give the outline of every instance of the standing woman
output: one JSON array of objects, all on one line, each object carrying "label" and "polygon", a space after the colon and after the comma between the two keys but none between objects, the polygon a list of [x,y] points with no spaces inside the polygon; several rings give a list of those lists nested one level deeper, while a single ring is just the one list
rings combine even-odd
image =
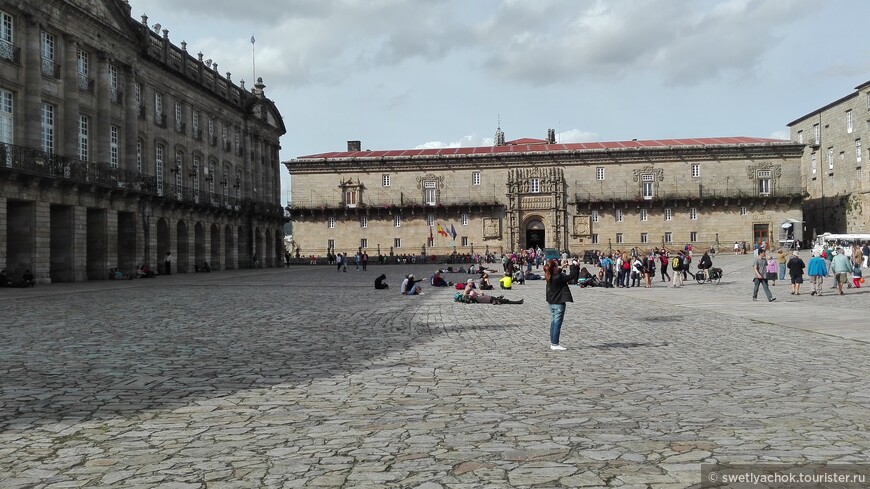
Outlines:
[{"label": "standing woman", "polygon": [[550,307],[551,313],[550,336],[550,350],[563,350],[567,349],[559,344],[561,328],[564,317],[567,302],[573,302],[573,298],[568,284],[571,280],[576,281],[577,277],[577,273],[573,269],[571,275],[563,274],[555,260],[549,260],[544,267],[544,278],[546,282],[546,299]]}]

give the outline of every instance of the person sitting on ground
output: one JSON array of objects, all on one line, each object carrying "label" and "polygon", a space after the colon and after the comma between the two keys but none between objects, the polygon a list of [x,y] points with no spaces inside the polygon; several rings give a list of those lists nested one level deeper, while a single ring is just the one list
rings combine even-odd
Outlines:
[{"label": "person sitting on ground", "polygon": [[154,278],[156,274],[147,264],[144,264],[137,269],[137,278]]},{"label": "person sitting on ground", "polygon": [[524,280],[541,280],[542,276],[531,271],[527,270],[524,274]]},{"label": "person sitting on ground", "polygon": [[492,290],[493,288],[492,284],[489,281],[489,277],[488,273],[484,273],[482,277],[481,276],[480,289],[483,290]]},{"label": "person sitting on ground", "polygon": [[518,301],[512,301],[504,298],[504,296],[500,296],[496,297],[487,295],[477,291],[474,285],[474,281],[470,279],[466,282],[466,286],[462,296],[464,302],[471,303],[489,303],[498,305],[501,304],[523,304],[524,300],[522,299]]},{"label": "person sitting on ground", "polygon": [[419,284],[422,280],[422,279],[419,280],[415,279],[413,274],[408,274],[406,278],[403,280],[400,291],[404,295],[423,295],[422,288]]},{"label": "person sitting on ground", "polygon": [[388,289],[389,285],[383,282],[387,279],[385,274],[382,274],[376,278],[374,284],[375,289]]},{"label": "person sitting on ground", "polygon": [[513,280],[511,274],[506,272],[503,277],[499,280],[501,290],[502,289],[509,290],[512,288],[512,284]]},{"label": "person sitting on ground", "polygon": [[453,284],[446,281],[441,275],[439,271],[436,271],[432,277],[430,282],[432,286],[437,287],[445,287]]},{"label": "person sitting on ground", "polygon": [[8,278],[6,269],[2,269],[1,271],[0,269],[0,287],[7,287],[11,286],[11,283]]},{"label": "person sitting on ground", "polygon": [[514,271],[512,278],[513,282],[522,285],[526,284],[525,283],[525,277],[524,272],[520,269],[518,267],[518,269]]},{"label": "person sitting on ground", "polygon": [[582,267],[578,273],[578,277],[576,283],[582,287],[592,286],[596,280],[595,276],[589,272],[586,267]]},{"label": "person sitting on ground", "polygon": [[23,285],[25,287],[34,287],[35,285],[35,280],[34,276],[31,271],[32,270],[26,269],[22,277]]},{"label": "person sitting on ground", "polygon": [[125,280],[132,279],[132,276],[122,272],[116,267],[116,268],[111,269],[109,278],[113,280]]},{"label": "person sitting on ground", "polygon": [[212,272],[211,271],[210,265],[206,262],[203,262],[203,264],[201,268],[201,272],[208,273]]}]

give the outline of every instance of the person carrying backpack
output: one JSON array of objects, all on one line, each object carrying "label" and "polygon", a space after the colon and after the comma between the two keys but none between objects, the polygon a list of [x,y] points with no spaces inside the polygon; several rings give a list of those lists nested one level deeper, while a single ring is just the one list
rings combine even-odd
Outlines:
[{"label": "person carrying backpack", "polygon": [[683,251],[680,251],[677,255],[673,256],[670,260],[670,264],[674,273],[673,274],[673,279],[672,283],[673,287],[679,287],[683,286],[683,274],[682,274],[684,263]]}]

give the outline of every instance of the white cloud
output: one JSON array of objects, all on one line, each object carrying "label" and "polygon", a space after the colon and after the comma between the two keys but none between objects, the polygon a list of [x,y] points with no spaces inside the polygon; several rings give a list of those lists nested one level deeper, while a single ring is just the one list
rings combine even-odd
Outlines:
[{"label": "white cloud", "polygon": [[598,136],[596,133],[585,131],[578,129],[572,129],[572,130],[556,133],[556,141],[559,143],[571,143],[590,142],[598,140]]},{"label": "white cloud", "polygon": [[462,136],[459,140],[450,142],[436,141],[431,141],[415,146],[415,149],[435,149],[448,148],[471,147],[475,147],[492,146],[494,143],[494,138],[488,137],[481,137],[475,134]]},{"label": "white cloud", "polygon": [[790,132],[787,130],[777,130],[779,131],[775,131],[768,137],[775,139],[790,140],[791,138]]}]

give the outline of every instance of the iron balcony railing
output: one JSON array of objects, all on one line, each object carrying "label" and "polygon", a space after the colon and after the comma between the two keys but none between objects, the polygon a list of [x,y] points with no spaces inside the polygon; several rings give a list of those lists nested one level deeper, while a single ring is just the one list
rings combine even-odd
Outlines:
[{"label": "iron balcony railing", "polygon": [[644,196],[640,188],[622,189],[580,190],[574,192],[574,201],[578,203],[649,201],[653,202],[667,200],[698,200],[742,198],[785,197],[800,197],[804,195],[804,189],[799,186],[774,185],[768,192],[762,192],[759,187],[747,186],[739,188],[696,188],[692,189],[686,188],[656,188],[652,196]]},{"label": "iron balcony railing", "polygon": [[60,79],[60,64],[55,63],[54,59],[46,57],[41,57],[41,70],[43,75],[57,79]]},{"label": "iron balcony railing", "polygon": [[20,57],[21,49],[13,44],[9,42],[4,40],[0,40],[0,58],[8,61],[16,65],[20,65]]},{"label": "iron balcony railing", "polygon": [[115,168],[105,164],[91,162],[4,143],[0,143],[0,173],[13,172],[64,181],[89,184],[108,189],[115,189],[156,196],[168,200],[204,205],[238,211],[243,210],[252,210],[260,215],[275,216],[282,216],[284,211],[281,206],[247,199],[241,199],[229,194],[216,193],[201,189],[171,184],[166,181],[158,181],[156,177],[143,174],[139,172]]}]

